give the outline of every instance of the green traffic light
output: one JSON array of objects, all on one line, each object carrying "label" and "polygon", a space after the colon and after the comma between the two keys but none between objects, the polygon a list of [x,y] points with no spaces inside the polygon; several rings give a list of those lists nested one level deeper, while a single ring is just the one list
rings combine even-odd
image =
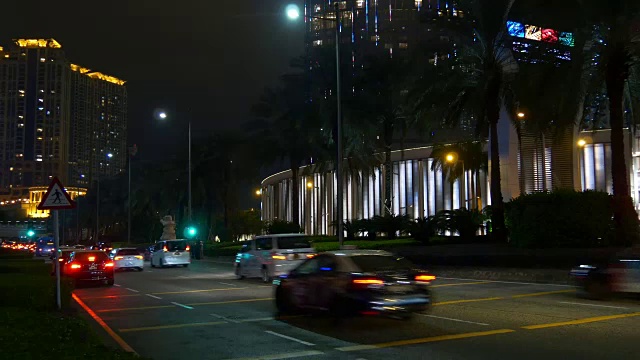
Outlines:
[{"label": "green traffic light", "polygon": [[33,237],[35,234],[36,233],[32,230],[28,230],[27,232],[27,236],[29,237]]},{"label": "green traffic light", "polygon": [[195,228],[194,227],[190,227],[188,230],[189,235],[191,236],[195,236],[197,232]]}]

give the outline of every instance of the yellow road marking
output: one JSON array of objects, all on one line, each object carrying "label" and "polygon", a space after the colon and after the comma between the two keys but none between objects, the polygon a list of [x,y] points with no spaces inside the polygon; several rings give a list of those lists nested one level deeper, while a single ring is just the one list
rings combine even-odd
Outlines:
[{"label": "yellow road marking", "polygon": [[456,283],[447,284],[433,285],[432,284],[431,288],[445,287],[456,286],[471,285],[480,284],[484,284],[491,283],[491,281],[478,281],[476,282]]},{"label": "yellow road marking", "polygon": [[206,292],[223,291],[238,290],[249,289],[246,287],[237,287],[235,288],[215,288],[211,289],[193,290],[180,291],[164,292],[154,292],[150,294],[157,295],[173,294],[194,293]]},{"label": "yellow road marking", "polygon": [[133,348],[129,345],[117,334],[90,308],[75,294],[72,294],[73,299],[102,327],[120,346],[124,350],[132,353],[137,354]]},{"label": "yellow road marking", "polygon": [[125,294],[121,295],[114,295],[102,296],[88,297],[84,297],[83,300],[96,299],[115,299],[123,297],[131,297],[142,296],[139,294]]},{"label": "yellow road marking", "polygon": [[107,309],[97,310],[96,312],[100,313],[111,312],[127,311],[140,310],[155,309],[168,308],[177,307],[174,305],[162,305],[158,306],[149,306],[141,307],[123,308],[119,308]]},{"label": "yellow road marking", "polygon": [[475,299],[455,300],[451,301],[437,302],[433,304],[433,306],[446,305],[477,302],[488,301],[492,301],[505,299],[502,297],[493,297],[491,298],[483,298]]},{"label": "yellow road marking", "polygon": [[513,298],[521,298],[528,297],[541,296],[554,294],[565,293],[574,292],[577,290],[573,289],[570,289],[566,290],[562,290],[554,291],[542,292],[525,294],[515,295],[511,297]]},{"label": "yellow road marking", "polygon": [[204,322],[196,323],[178,324],[170,325],[152,326],[146,327],[132,328],[118,329],[119,332],[123,333],[130,332],[147,331],[154,330],[171,329],[188,327],[207,326],[218,325],[228,323],[225,321],[218,321],[214,322]]},{"label": "yellow road marking", "polygon": [[605,321],[625,318],[636,317],[640,316],[640,311],[635,313],[630,313],[614,315],[602,316],[587,318],[561,322],[543,324],[524,326],[521,328],[531,330],[555,327],[574,325]]},{"label": "yellow road marking", "polygon": [[423,338],[412,339],[367,345],[359,345],[336,348],[336,350],[348,352],[349,351],[357,351],[374,349],[403,346],[420,344],[434,342],[453,340],[501,334],[515,332],[515,330],[509,329],[498,329],[500,330],[495,330],[480,332],[476,332],[457,334],[436,336]]},{"label": "yellow road marking", "polygon": [[238,303],[250,302],[267,301],[275,299],[273,298],[259,298],[255,299],[247,299],[237,300],[225,301],[215,302],[195,303],[187,304],[185,305],[192,306],[215,305],[225,304]]}]

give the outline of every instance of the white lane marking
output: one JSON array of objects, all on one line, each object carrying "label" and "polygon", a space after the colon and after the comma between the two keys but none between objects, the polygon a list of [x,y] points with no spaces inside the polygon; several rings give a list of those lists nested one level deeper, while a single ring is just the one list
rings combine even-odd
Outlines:
[{"label": "white lane marking", "polygon": [[258,322],[276,320],[272,317],[264,317],[264,318],[246,319],[237,321],[240,323],[253,322]]},{"label": "white lane marking", "polygon": [[221,282],[219,283],[221,284],[230,286],[234,286],[235,288],[236,284],[233,284]]},{"label": "white lane marking", "polygon": [[490,280],[478,279],[458,278],[442,277],[438,277],[438,279],[454,280],[475,281],[485,281],[491,283],[517,284],[522,285],[539,285],[546,286],[565,287],[569,287],[574,288],[577,286],[571,285],[558,284],[542,283],[520,282],[504,281]]},{"label": "white lane marking", "polygon": [[458,319],[450,318],[446,317],[442,317],[433,315],[421,314],[421,316],[429,317],[434,318],[452,321],[458,322],[465,323],[480,325],[485,326],[489,326],[489,324],[476,322],[469,321]]},{"label": "white lane marking", "polygon": [[114,284],[114,286],[119,287],[120,287],[122,286],[118,284]]},{"label": "white lane marking", "polygon": [[210,315],[222,320],[234,323],[240,323],[239,321],[232,319],[216,314],[210,314]]},{"label": "white lane marking", "polygon": [[314,346],[315,344],[308,342],[292,337],[282,334],[268,330],[267,329],[266,333],[293,341],[309,346]]},{"label": "white lane marking", "polygon": [[192,310],[193,308],[193,307],[182,304],[175,302],[171,302],[171,304],[173,304],[177,306]]},{"label": "white lane marking", "polygon": [[629,310],[629,308],[625,307],[612,306],[593,304],[584,303],[568,302],[558,302],[563,304],[578,305],[596,307],[608,308],[615,309],[620,309]]},{"label": "white lane marking", "polygon": [[230,359],[226,360],[273,360],[288,359],[302,357],[319,355],[323,355],[325,353],[315,350],[310,351],[306,351],[289,353],[278,354],[255,357],[238,358]]},{"label": "white lane marking", "polygon": [[140,291],[129,288],[126,288],[126,290],[128,290],[132,292],[138,293]]},{"label": "white lane marking", "polygon": [[146,294],[146,296],[157,299],[159,299],[159,300],[163,298],[150,294]]}]

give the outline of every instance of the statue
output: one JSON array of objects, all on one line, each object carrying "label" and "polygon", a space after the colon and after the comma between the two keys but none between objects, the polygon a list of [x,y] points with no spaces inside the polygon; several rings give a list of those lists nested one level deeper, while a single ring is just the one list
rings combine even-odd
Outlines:
[{"label": "statue", "polygon": [[165,215],[160,221],[163,226],[163,232],[161,236],[160,240],[175,240],[176,238],[176,233],[175,229],[176,225],[171,215]]}]

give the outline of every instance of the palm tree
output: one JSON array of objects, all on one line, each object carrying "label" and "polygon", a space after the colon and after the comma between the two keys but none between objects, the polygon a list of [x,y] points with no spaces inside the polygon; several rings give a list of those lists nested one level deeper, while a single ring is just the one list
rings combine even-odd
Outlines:
[{"label": "palm tree", "polygon": [[504,207],[501,189],[498,125],[501,110],[509,96],[509,83],[517,69],[511,50],[506,46],[507,40],[505,32],[507,19],[514,1],[510,0],[476,0],[472,4],[476,20],[473,24],[473,28],[462,32],[458,31],[459,43],[464,44],[453,68],[449,66],[434,66],[420,79],[422,88],[417,101],[418,116],[427,116],[437,123],[458,124],[468,122],[470,118],[475,120],[476,135],[480,137],[490,136],[490,156],[491,176],[490,181],[492,210],[493,235],[498,241],[507,238],[504,219]]},{"label": "palm tree", "polygon": [[[480,181],[480,171],[488,172],[488,155],[484,148],[484,142],[480,141],[468,141],[459,143],[446,145],[435,145],[430,156],[434,160],[431,167],[431,171],[442,170],[446,175],[448,180],[453,183],[464,176],[463,171],[470,171],[472,175],[474,193],[471,198],[472,208],[478,208],[478,202],[476,201],[480,196],[481,192]],[[457,160],[453,163],[447,160],[447,156],[453,153],[456,154]]]},{"label": "palm tree", "polygon": [[317,113],[315,104],[309,101],[306,89],[306,78],[304,74],[299,73],[282,76],[283,85],[276,89],[266,89],[259,103],[253,107],[253,113],[259,118],[250,124],[250,131],[254,140],[256,153],[262,155],[265,164],[271,164],[276,161],[287,161],[292,175],[291,185],[292,207],[292,220],[296,225],[300,225],[299,212],[299,169],[313,154],[309,141],[311,132],[320,128],[317,124]]}]

